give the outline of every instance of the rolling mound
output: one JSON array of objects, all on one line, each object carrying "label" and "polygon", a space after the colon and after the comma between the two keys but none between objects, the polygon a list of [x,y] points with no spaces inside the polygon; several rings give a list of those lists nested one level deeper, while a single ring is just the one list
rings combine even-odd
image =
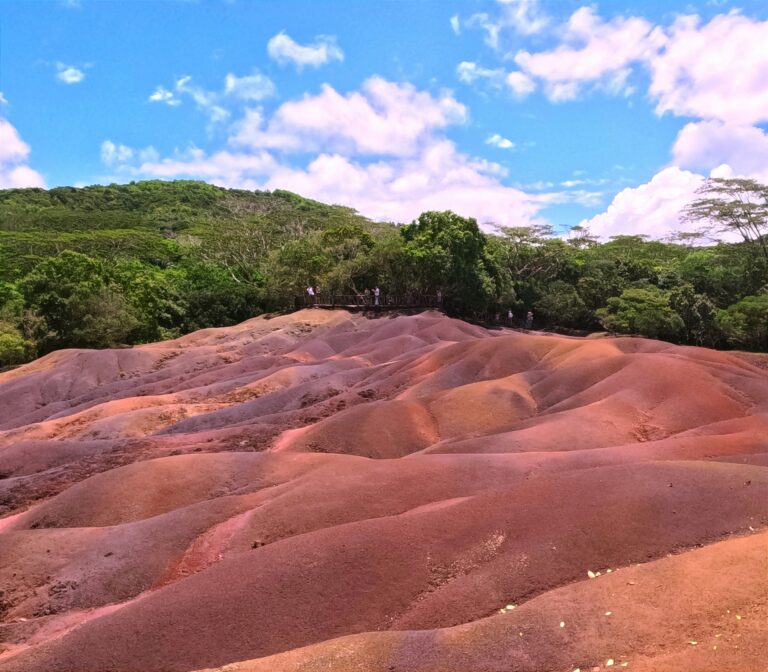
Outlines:
[{"label": "rolling mound", "polygon": [[441,672],[562,671],[606,669],[757,672],[768,666],[768,373],[759,357],[691,348],[643,339],[584,339],[478,328],[436,313],[374,318],[312,309],[126,350],[58,352],[0,376],[0,672],[189,672],[206,669],[233,672]]}]

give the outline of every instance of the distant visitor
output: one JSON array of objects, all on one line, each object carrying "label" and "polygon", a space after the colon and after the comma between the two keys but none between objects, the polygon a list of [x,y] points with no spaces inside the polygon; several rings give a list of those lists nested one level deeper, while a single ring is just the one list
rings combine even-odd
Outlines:
[{"label": "distant visitor", "polygon": [[529,310],[526,316],[525,324],[525,328],[527,329],[531,329],[533,325],[533,322],[534,316],[533,312]]}]

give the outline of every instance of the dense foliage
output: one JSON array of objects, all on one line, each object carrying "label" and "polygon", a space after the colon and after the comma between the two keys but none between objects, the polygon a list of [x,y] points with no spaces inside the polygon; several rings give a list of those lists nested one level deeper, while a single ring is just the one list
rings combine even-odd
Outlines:
[{"label": "dense foliage", "polygon": [[232,324],[262,312],[288,308],[307,285],[320,286],[326,293],[357,294],[378,284],[385,293],[420,295],[441,293],[446,311],[462,317],[483,320],[503,319],[510,308],[518,317],[533,309],[538,326],[631,333],[698,345],[768,350],[768,214],[768,188],[753,182],[710,180],[684,215],[703,224],[701,235],[730,230],[742,236],[738,243],[710,242],[694,246],[690,238],[669,244],[625,235],[600,244],[578,226],[564,239],[545,227],[504,228],[492,235],[481,232],[475,221],[449,212],[427,212],[409,225],[373,223],[348,208],[325,205],[284,191],[256,192],[223,189],[197,181],[149,182],[81,188],[0,190],[0,368],[16,365],[56,347],[103,347],[154,341],[206,327]]}]

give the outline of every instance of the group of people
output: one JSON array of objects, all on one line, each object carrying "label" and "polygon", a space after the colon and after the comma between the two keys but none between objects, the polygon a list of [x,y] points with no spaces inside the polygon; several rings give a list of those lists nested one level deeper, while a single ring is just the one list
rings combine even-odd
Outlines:
[{"label": "group of people", "polygon": [[373,299],[373,305],[378,306],[380,305],[381,297],[380,287],[376,286],[372,289],[373,290],[366,288],[363,293],[363,297],[367,305],[371,305],[371,299]]},{"label": "group of people", "polygon": [[[369,305],[380,306],[382,297],[380,288],[376,286],[372,289],[366,288],[361,295],[358,292],[358,298],[363,300],[365,305]],[[319,286],[308,285],[306,289],[307,301],[307,305],[317,305],[320,292]],[[531,310],[528,310],[523,323],[524,329],[529,329],[533,328],[534,314]],[[508,326],[514,326],[514,314],[511,308],[507,311],[506,322]],[[438,289],[437,294],[438,305],[442,302],[442,292]],[[495,316],[497,324],[502,322],[501,314],[497,312]]]},{"label": "group of people", "polygon": [[[367,288],[364,291],[362,297],[364,298],[367,305],[373,305],[377,306],[381,305],[381,289],[376,285],[372,290]],[[317,303],[320,292],[318,286],[309,285],[306,289],[307,298],[309,305],[316,305]]]},{"label": "group of people", "polygon": [[[526,315],[524,322],[524,328],[529,329],[533,327],[534,314],[530,309]],[[507,313],[507,317],[506,321],[508,326],[513,326],[514,322],[514,314],[512,309],[510,308]],[[497,312],[496,317],[496,322],[501,322],[501,314]]]}]

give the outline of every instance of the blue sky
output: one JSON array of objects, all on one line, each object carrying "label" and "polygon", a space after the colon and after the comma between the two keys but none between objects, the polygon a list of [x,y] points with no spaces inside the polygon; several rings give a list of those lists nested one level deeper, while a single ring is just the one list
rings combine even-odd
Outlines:
[{"label": "blue sky", "polygon": [[562,230],[582,222],[602,236],[637,232],[659,237],[680,228],[676,214],[706,175],[744,175],[768,181],[768,4],[761,0],[690,2],[613,0],[594,5],[572,0],[297,1],[215,0],[184,1],[0,1],[0,187],[78,185],[150,178],[197,178],[243,188],[286,188],[321,200],[347,204],[374,218],[407,221],[425,209],[450,208],[485,222],[507,225],[549,222]]}]

